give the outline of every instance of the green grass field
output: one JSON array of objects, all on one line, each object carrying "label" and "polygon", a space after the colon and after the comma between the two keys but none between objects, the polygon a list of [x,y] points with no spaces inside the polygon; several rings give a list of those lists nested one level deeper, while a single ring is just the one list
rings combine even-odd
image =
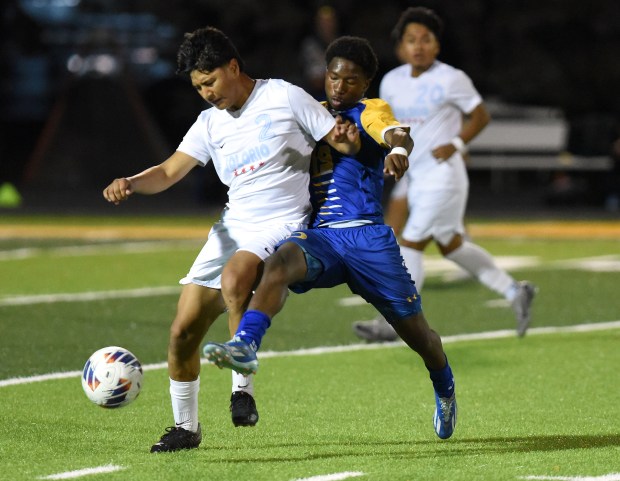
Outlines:
[{"label": "green grass field", "polygon": [[[532,280],[540,289],[534,308],[533,330],[523,339],[514,338],[512,312],[491,291],[462,276],[431,249],[427,257],[427,278],[422,301],[429,322],[442,336],[455,373],[459,403],[459,422],[453,438],[441,442],[432,428],[433,392],[427,373],[418,357],[401,345],[361,346],[351,330],[351,321],[373,318],[373,308],[356,300],[344,287],[291,296],[283,312],[275,319],[261,349],[266,353],[256,379],[256,397],[261,418],[256,428],[233,428],[228,410],[230,373],[204,365],[200,395],[203,442],[199,450],[154,456],[147,451],[172,421],[165,360],[168,331],[179,291],[176,281],[184,275],[203,242],[197,239],[115,238],[94,242],[87,237],[33,236],[10,236],[9,225],[38,226],[50,219],[0,219],[0,413],[3,434],[0,438],[1,479],[244,480],[358,479],[371,480],[502,480],[535,479],[620,481],[620,469],[620,375],[620,302],[616,293],[620,282],[620,241],[616,238],[575,238],[481,237],[476,240],[517,278]],[[111,412],[94,406],[84,396],[77,374],[90,354],[98,348],[112,344],[127,347],[147,366],[142,394],[132,405]],[[130,225],[175,227],[196,226],[196,219],[58,219],[52,224],[69,227]],[[226,340],[228,332],[222,317],[207,336],[213,340]],[[35,382],[27,377],[65,372],[56,378]],[[326,350],[299,355],[296,350],[321,346]],[[463,338],[458,335],[497,332],[485,338]]]}]

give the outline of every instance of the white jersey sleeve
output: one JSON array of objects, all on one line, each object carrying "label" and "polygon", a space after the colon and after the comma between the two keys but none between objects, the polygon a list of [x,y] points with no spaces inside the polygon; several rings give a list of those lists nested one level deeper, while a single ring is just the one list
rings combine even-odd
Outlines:
[{"label": "white jersey sleeve", "polygon": [[291,84],[288,88],[289,101],[293,112],[303,130],[310,133],[315,141],[320,140],[328,134],[335,124],[335,120],[329,112],[318,102],[314,98],[301,88]]},{"label": "white jersey sleeve", "polygon": [[478,105],[482,103],[482,98],[474,86],[470,78],[461,70],[455,69],[448,92],[450,92],[450,101],[455,104],[461,112],[468,114],[472,112]]},{"label": "white jersey sleeve", "polygon": [[212,108],[204,111],[200,113],[197,119],[187,132],[177,150],[185,153],[197,159],[202,166],[205,166],[211,158],[208,146],[208,137],[206,133],[207,118],[211,113]]}]

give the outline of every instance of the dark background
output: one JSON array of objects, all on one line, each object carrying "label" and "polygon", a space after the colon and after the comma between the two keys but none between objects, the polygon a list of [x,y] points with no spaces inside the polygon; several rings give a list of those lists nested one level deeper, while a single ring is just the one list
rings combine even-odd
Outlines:
[{"label": "dark background", "polygon": [[[314,13],[323,3],[334,6],[340,17],[340,33],[363,36],[370,40],[380,59],[380,71],[367,96],[376,96],[381,75],[397,65],[389,34],[403,8],[419,5],[434,8],[443,18],[446,26],[440,59],[466,71],[487,101],[526,106],[543,106],[560,110],[570,126],[567,148],[574,154],[587,156],[612,155],[612,144],[620,135],[620,3],[616,0],[538,0],[396,1],[368,2],[358,1],[306,2],[239,0],[3,0],[0,33],[0,182],[12,182],[23,195],[21,210],[55,208],[70,210],[106,207],[99,192],[115,177],[130,175],[163,160],[174,150],[204,104],[185,80],[175,76],[175,55],[184,33],[206,25],[218,26],[232,38],[245,60],[247,73],[256,78],[282,78],[306,87],[299,53],[302,40],[313,32]],[[572,191],[560,199],[551,194],[559,172],[521,172],[515,174],[505,194],[506,206],[513,206],[515,196],[525,208],[589,206],[615,212],[607,197],[619,187],[613,173],[570,173]],[[153,205],[220,206],[226,195],[211,169],[196,169],[186,181]],[[470,207],[483,209],[488,203],[488,172],[474,172]]]}]

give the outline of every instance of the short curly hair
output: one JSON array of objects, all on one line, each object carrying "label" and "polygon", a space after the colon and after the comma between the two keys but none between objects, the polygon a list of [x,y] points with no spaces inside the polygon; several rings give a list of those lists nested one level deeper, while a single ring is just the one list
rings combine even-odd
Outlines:
[{"label": "short curly hair", "polygon": [[438,41],[440,40],[443,34],[444,26],[442,19],[431,9],[424,7],[409,7],[402,13],[393,30],[392,31],[392,38],[395,42],[399,42],[401,40],[406,28],[409,23],[418,23],[424,25],[434,34]]},{"label": "short curly hair", "polygon": [[333,58],[338,57],[352,61],[360,67],[369,80],[372,80],[378,71],[378,60],[376,55],[368,40],[360,37],[348,36],[342,36],[333,41],[327,48],[325,54],[326,64],[329,64]]},{"label": "short curly hair", "polygon": [[231,59],[236,59],[242,72],[244,69],[244,63],[235,46],[229,38],[220,30],[214,27],[209,26],[184,34],[184,40],[179,48],[177,55],[177,74],[182,74],[189,75],[192,71],[196,70],[204,72],[209,72],[228,63]]}]

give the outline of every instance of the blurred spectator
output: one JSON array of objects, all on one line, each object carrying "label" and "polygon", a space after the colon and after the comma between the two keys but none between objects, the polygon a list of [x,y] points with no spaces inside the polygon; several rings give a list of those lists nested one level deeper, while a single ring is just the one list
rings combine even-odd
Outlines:
[{"label": "blurred spectator", "polygon": [[302,40],[300,56],[303,78],[302,87],[317,99],[324,100],[325,96],[324,88],[325,70],[325,60],[324,55],[326,47],[337,37],[339,36],[340,24],[337,11],[332,6],[320,6],[316,12],[314,22],[314,31],[308,36]]}]

